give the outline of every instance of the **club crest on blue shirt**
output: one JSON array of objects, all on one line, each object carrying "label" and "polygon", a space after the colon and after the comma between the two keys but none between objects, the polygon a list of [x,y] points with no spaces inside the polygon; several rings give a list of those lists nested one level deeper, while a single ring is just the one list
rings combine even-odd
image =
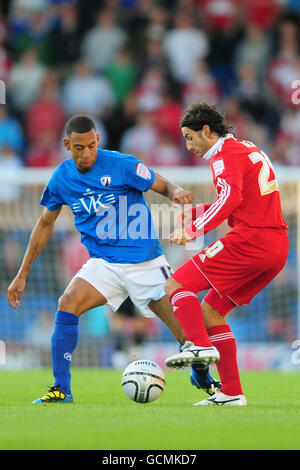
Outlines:
[{"label": "club crest on blue shirt", "polygon": [[102,176],[100,180],[100,181],[102,185],[103,186],[108,187],[106,186],[110,186],[111,182],[111,176]]}]

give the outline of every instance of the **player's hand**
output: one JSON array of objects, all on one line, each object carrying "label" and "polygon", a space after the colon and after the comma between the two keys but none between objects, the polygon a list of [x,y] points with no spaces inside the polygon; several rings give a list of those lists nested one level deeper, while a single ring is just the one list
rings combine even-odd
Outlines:
[{"label": "player's hand", "polygon": [[190,241],[194,239],[183,229],[181,228],[178,229],[176,229],[170,236],[169,240],[171,245],[174,243],[178,245],[185,245]]},{"label": "player's hand", "polygon": [[190,204],[185,206],[184,207],[177,215],[175,222],[176,226],[189,226],[193,222],[192,213],[192,205]]},{"label": "player's hand", "polygon": [[26,283],[25,279],[17,276],[11,283],[9,287],[8,288],[8,293],[7,298],[10,305],[15,309],[17,309],[20,305],[23,292],[25,288],[25,283]]},{"label": "player's hand", "polygon": [[191,191],[182,189],[182,188],[177,187],[179,188],[176,188],[172,196],[172,205],[175,206],[183,205],[188,204],[192,204],[194,197]]}]

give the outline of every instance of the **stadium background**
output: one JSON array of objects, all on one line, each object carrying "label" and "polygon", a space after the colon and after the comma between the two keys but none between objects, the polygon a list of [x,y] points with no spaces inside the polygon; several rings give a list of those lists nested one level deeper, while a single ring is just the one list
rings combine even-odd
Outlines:
[{"label": "stadium background", "polygon": [[[101,147],[135,154],[168,178],[193,189],[197,201],[211,202],[216,197],[207,166],[186,152],[178,125],[182,109],[190,102],[200,100],[218,103],[234,126],[236,135],[255,142],[269,155],[277,170],[285,217],[289,225],[290,253],[286,268],[249,306],[236,309],[228,318],[238,343],[241,368],[298,370],[300,361],[292,359],[300,335],[298,266],[299,262],[300,164],[300,110],[292,84],[300,79],[299,0],[163,0],[106,0],[61,1],[57,0],[16,0],[2,2],[0,21],[0,79],[6,88],[6,104],[0,104],[0,341],[6,352],[0,368],[19,369],[51,365],[50,340],[57,301],[68,282],[88,256],[73,228],[72,215],[66,209],[60,216],[50,241],[31,271],[20,308],[16,312],[6,302],[6,289],[18,270],[32,228],[40,213],[39,197],[52,169],[66,157],[61,144],[64,123],[73,113],[87,113],[94,118],[101,135]],[[83,366],[123,367],[132,359],[144,356],[162,364],[164,357],[174,350],[174,339],[159,320],[142,318],[128,301],[115,315],[106,306],[88,312],[80,319],[80,339],[72,364]],[[167,240],[162,240],[166,254],[174,270],[192,255],[191,251],[168,246]],[[205,237],[205,245],[219,237],[227,228],[223,226]],[[167,201],[149,193],[146,197],[150,203]]]}]

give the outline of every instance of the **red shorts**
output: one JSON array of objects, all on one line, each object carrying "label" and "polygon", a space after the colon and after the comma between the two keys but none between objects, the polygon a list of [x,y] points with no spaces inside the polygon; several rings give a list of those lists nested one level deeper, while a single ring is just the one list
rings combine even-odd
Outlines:
[{"label": "red shorts", "polygon": [[195,293],[211,288],[204,300],[221,314],[225,314],[237,305],[249,304],[253,297],[272,281],[285,265],[288,254],[288,248],[289,244],[286,230],[239,227],[233,229],[223,238],[215,242],[192,258],[176,271],[172,276],[175,280]]}]

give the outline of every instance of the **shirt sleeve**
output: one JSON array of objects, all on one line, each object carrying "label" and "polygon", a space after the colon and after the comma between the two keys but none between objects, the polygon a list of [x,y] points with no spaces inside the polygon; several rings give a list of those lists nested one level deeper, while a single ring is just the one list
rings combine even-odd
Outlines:
[{"label": "shirt sleeve", "polygon": [[133,156],[128,156],[125,161],[125,183],[126,185],[135,189],[139,191],[144,192],[150,189],[154,183],[155,175],[154,171],[146,166],[144,163]]},{"label": "shirt sleeve", "polygon": [[46,187],[45,187],[41,197],[40,204],[44,206],[49,210],[55,211],[65,204],[65,203],[57,191],[54,179],[54,175],[52,175]]},{"label": "shirt sleeve", "polygon": [[243,167],[242,162],[238,163],[238,156],[221,156],[212,162],[211,168],[218,197],[214,203],[203,205],[203,209],[202,214],[194,219],[191,225],[185,228],[186,232],[194,239],[214,229],[229,217],[242,200],[243,178]]},{"label": "shirt sleeve", "polygon": [[195,221],[198,217],[202,215],[210,208],[211,204],[204,204],[202,203],[196,206],[192,207],[191,212],[192,210],[192,220]]}]

